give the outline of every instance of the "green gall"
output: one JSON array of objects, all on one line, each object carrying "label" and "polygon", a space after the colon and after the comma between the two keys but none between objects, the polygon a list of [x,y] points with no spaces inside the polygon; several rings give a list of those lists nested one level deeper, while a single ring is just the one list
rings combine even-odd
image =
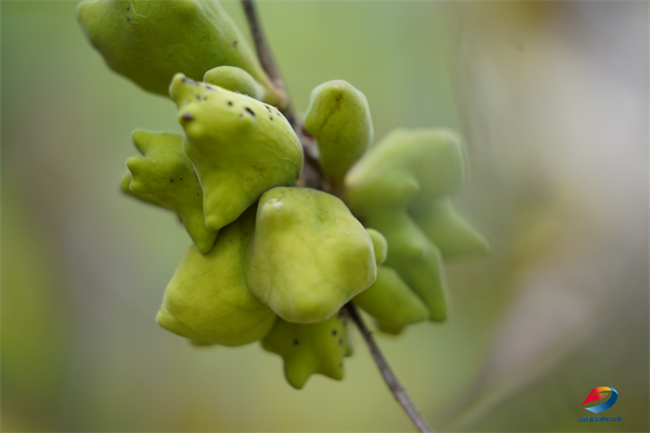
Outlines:
[{"label": "green gall", "polygon": [[203,208],[203,193],[197,177],[189,160],[182,149],[182,137],[175,134],[138,130],[133,133],[134,144],[143,156],[129,158],[126,164],[131,176],[129,188],[131,194],[139,198],[172,210],[178,214],[188,233],[201,252],[206,253],[210,251],[217,237],[218,231],[210,230],[206,226]]},{"label": "green gall", "polygon": [[303,165],[303,153],[302,146],[292,127],[277,109],[247,96],[204,83],[197,83],[178,73],[174,78],[170,92],[179,109],[179,120],[185,131],[186,137],[183,143],[183,150],[191,161],[198,176],[204,195],[204,207],[206,226],[212,230],[217,230],[233,221],[246,209],[258,200],[265,191],[276,186],[294,184],[300,176]]},{"label": "green gall", "polygon": [[388,246],[387,242],[385,238],[381,233],[376,230],[369,228],[365,229],[372,240],[374,252],[377,265],[381,265],[386,259],[388,251]]},{"label": "green gall", "polygon": [[341,314],[337,314],[322,322],[311,324],[299,324],[287,322],[281,319],[277,320],[274,327],[262,341],[262,347],[267,351],[278,354],[283,358],[285,376],[289,384],[297,389],[301,389],[312,374],[318,373],[339,381],[344,377],[343,358],[352,355],[352,347],[350,343],[345,319]]},{"label": "green gall", "polygon": [[361,158],[373,137],[373,127],[368,104],[365,95],[348,83],[341,80],[335,80],[320,85],[312,91],[309,107],[305,116],[304,129],[316,139],[320,155],[319,163],[333,186],[341,187],[346,173],[355,162]]},{"label": "green gall", "polygon": [[207,71],[203,78],[203,82],[220,87],[227,90],[240,93],[251,97],[258,100],[264,100],[265,91],[263,87],[257,83],[252,76],[242,69],[229,66],[221,66]]},{"label": "green gall", "polygon": [[186,0],[146,1],[97,0],[81,2],[77,9],[78,19],[89,41],[103,56],[108,66],[118,73],[130,79],[147,91],[167,96],[169,85],[175,74],[180,73],[199,81],[209,69],[225,65],[237,67],[246,71],[265,88],[265,102],[282,107],[284,102],[280,92],[274,87],[240,32],[218,1]]},{"label": "green gall", "polygon": [[283,319],[290,322],[307,323],[323,321],[340,309],[347,301],[371,285],[376,277],[376,265],[372,240],[364,228],[340,199],[327,193],[308,188],[290,187],[279,187],[267,191],[261,198],[258,205],[255,233],[252,243],[248,271],[248,282],[254,295]]},{"label": "green gall", "polygon": [[354,303],[362,308],[377,320],[380,330],[392,334],[399,334],[405,326],[422,321],[429,317],[429,309],[400,277],[394,269],[384,266],[379,266],[377,273],[377,279],[368,289],[362,292],[353,299]]},{"label": "green gall", "polygon": [[163,328],[189,339],[192,343],[201,345],[216,344],[227,346],[239,346],[261,339],[268,333],[276,319],[276,315],[267,307],[261,304],[248,290],[244,276],[245,252],[254,230],[255,208],[253,207],[241,216],[238,220],[221,230],[214,247],[208,254],[203,254],[193,245],[181,262],[166,289],[162,306],[157,316],[157,321]]},{"label": "green gall", "polygon": [[415,222],[432,242],[440,249],[444,260],[464,259],[472,256],[486,254],[489,248],[488,240],[480,233],[457,211],[448,197],[419,206],[410,212]]},{"label": "green gall", "polygon": [[[393,267],[399,275],[420,297],[430,310],[430,319],[438,321],[443,320],[447,317],[446,286],[442,268],[442,255],[440,250],[415,222],[409,210],[414,209],[424,218],[431,213],[424,210],[428,204],[441,200],[458,191],[464,179],[464,163],[461,142],[455,133],[443,129],[398,129],[391,132],[374,147],[345,177],[346,201],[352,211],[368,226],[379,230],[385,237],[389,246],[386,265]],[[467,242],[461,238],[460,244]]]}]

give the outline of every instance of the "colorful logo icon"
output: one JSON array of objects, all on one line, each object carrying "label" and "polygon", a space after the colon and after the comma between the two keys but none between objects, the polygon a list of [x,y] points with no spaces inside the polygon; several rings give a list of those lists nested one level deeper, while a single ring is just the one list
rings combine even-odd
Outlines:
[{"label": "colorful logo icon", "polygon": [[601,404],[593,407],[585,408],[585,409],[594,413],[599,413],[604,411],[612,407],[616,402],[618,397],[618,393],[614,388],[608,387],[598,387],[591,390],[590,394],[588,396],[582,404],[583,405],[590,402],[600,400],[606,400]]}]

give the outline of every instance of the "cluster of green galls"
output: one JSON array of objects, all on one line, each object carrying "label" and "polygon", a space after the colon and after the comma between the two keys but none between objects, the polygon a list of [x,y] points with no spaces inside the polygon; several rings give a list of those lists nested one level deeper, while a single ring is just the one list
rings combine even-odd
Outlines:
[{"label": "cluster of green galls", "polygon": [[285,107],[285,96],[271,82],[234,24],[216,0],[145,1],[102,0],[82,2],[78,8],[78,18],[90,42],[102,53],[109,67],[149,91],[170,96],[177,106],[184,135],[136,130],[132,140],[142,156],[129,157],[121,191],[138,199],[176,212],[194,243],[169,282],[157,320],[162,327],[199,345],[239,346],[260,340],[263,348],[283,356],[286,378],[293,387],[301,388],[313,372],[339,379],[343,377],[343,358],[352,353],[342,306],[351,301],[374,317],[381,331],[397,335],[407,325],[428,319],[441,322],[448,315],[443,261],[487,251],[487,241],[455,210],[450,197],[459,190],[464,178],[462,146],[456,134],[442,129],[396,129],[372,147],[373,127],[365,95],[344,81],[330,81],[314,88],[303,127],[318,143],[320,170],[340,198],[323,191],[295,186],[302,173],[304,156],[300,139],[277,107]]}]

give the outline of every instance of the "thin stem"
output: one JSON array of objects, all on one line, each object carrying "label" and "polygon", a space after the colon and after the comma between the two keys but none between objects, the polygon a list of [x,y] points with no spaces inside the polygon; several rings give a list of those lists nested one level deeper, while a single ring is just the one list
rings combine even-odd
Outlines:
[{"label": "thin stem", "polygon": [[[254,0],[241,0],[253,39],[259,60],[263,68],[276,87],[282,91],[286,98],[286,105],[281,110],[296,132],[305,150],[305,168],[301,177],[297,184],[333,192],[323,176],[318,163],[318,153],[315,149],[313,138],[306,134],[301,125],[296,119],[292,110],[290,99],[282,78],[272,56],[270,48],[263,31],[258,17]],[[392,394],[405,411],[420,432],[427,433],[433,433],[415,407],[380,351],[373,338],[352,302],[348,302],[343,308],[346,313],[355,323],[367,344],[375,362]]]},{"label": "thin stem", "polygon": [[349,301],[344,307],[350,317],[355,323],[368,346],[373,358],[393,396],[403,408],[420,432],[429,433],[434,433],[421,416],[408,395],[402,386],[383,356],[372,336],[371,330],[369,331],[358,312],[355,305]]},{"label": "thin stem", "polygon": [[262,67],[272,82],[283,94],[285,98],[285,103],[284,107],[280,107],[282,112],[292,126],[296,124],[290,98],[288,94],[279,70],[276,65],[269,45],[257,14],[257,9],[254,0],[241,0],[246,17],[252,36],[258,58]]}]

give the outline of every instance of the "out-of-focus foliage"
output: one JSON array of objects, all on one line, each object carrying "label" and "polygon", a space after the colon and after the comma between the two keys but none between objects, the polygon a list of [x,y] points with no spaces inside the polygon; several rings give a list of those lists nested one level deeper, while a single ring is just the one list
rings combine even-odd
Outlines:
[{"label": "out-of-focus foliage", "polygon": [[[444,324],[423,323],[411,327],[397,339],[379,337],[381,347],[425,417],[440,431],[648,431],[647,73],[648,57],[647,3],[538,2],[449,4],[438,2],[262,2],[258,8],[298,112],[307,110],[310,90],[321,82],[343,78],[367,95],[378,141],[393,127],[448,127],[458,130],[467,142],[470,178],[456,204],[491,233],[492,255],[486,259],[449,266],[448,278],[453,292],[449,318]],[[131,132],[138,127],[182,133],[172,101],[149,94],[108,70],[98,54],[87,44],[75,19],[76,2],[1,2],[2,130],[2,427],[3,431],[407,431],[412,427],[387,390],[359,337],[343,383],[315,376],[301,392],[284,383],[281,358],[268,354],[257,344],[236,348],[196,349],[159,327],[155,320],[164,288],[190,242],[173,214],[128,200],[118,191],[125,160],[132,155]],[[619,401],[606,413],[624,418],[620,424],[579,423],[576,417],[590,415],[580,405],[593,387],[610,385],[619,391]],[[224,3],[243,31],[246,27],[237,2]]]}]

